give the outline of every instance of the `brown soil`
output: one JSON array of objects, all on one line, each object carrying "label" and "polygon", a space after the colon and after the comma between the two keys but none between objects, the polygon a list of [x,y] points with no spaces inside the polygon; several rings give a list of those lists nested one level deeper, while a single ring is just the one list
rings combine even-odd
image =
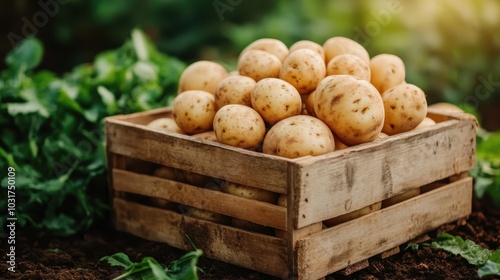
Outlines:
[{"label": "brown soil", "polygon": [[[130,256],[131,260],[137,261],[146,256],[152,256],[160,262],[167,264],[173,260],[180,257],[184,252],[166,245],[145,240],[123,233],[101,228],[94,228],[88,232],[80,235],[68,238],[61,238],[49,237],[42,233],[32,234],[18,232],[17,238],[16,255],[17,273],[11,273],[7,271],[6,254],[7,245],[3,240],[0,249],[2,260],[0,267],[0,279],[48,279],[52,280],[61,279],[67,280],[74,279],[112,279],[124,272],[119,268],[111,267],[107,263],[98,261],[101,257],[119,252],[123,252]],[[330,275],[325,279],[478,279],[477,268],[469,264],[460,257],[451,255],[443,251],[421,246],[420,250],[414,251],[409,249],[386,259],[374,258],[370,259],[370,267],[349,276],[337,274]],[[452,229],[449,233],[470,239],[488,249],[500,249],[500,209],[494,208],[489,201],[474,201],[473,212],[465,225]],[[202,257],[198,265],[206,272],[200,275],[200,279],[275,279],[275,278],[231,265],[215,261]],[[436,235],[438,231],[431,233],[431,237]]]}]

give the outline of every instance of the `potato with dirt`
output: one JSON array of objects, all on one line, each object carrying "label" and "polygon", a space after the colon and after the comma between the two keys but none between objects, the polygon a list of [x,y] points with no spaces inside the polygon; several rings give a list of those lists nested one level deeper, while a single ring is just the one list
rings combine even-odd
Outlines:
[{"label": "potato with dirt", "polygon": [[186,68],[181,75],[179,80],[178,93],[190,90],[201,90],[209,92],[213,94],[215,90],[216,85],[223,79],[228,76],[228,73],[223,66],[215,62],[202,60],[193,63]]},{"label": "potato with dirt", "polygon": [[262,117],[268,124],[274,124],[283,119],[300,114],[302,110],[302,101],[301,96],[294,86],[283,80],[275,78],[268,78],[257,82],[257,83],[252,91],[251,96],[252,106]]},{"label": "potato with dirt", "polygon": [[350,54],[358,56],[361,59],[367,64],[371,63],[370,62],[370,57],[366,49],[362,45],[355,41],[351,39],[345,37],[339,36],[338,36],[327,39],[323,45],[325,53],[326,61],[327,65],[335,56],[343,54]]},{"label": "potato with dirt", "polygon": [[257,111],[250,107],[238,104],[231,104],[223,107],[217,112],[213,121],[213,128],[218,142],[236,147],[253,150],[257,148],[262,142],[266,133],[266,127],[264,121]]},{"label": "potato with dirt", "polygon": [[152,121],[147,124],[148,127],[158,129],[165,130],[181,134],[186,134],[177,124],[174,119],[170,118],[159,118]]},{"label": "potato with dirt", "polygon": [[251,92],[256,84],[255,80],[249,77],[238,75],[234,75],[227,77],[218,83],[215,92],[215,99],[217,110],[225,105],[232,104],[240,104],[245,105],[251,107]]},{"label": "potato with dirt", "polygon": [[300,115],[287,118],[275,124],[267,133],[263,143],[263,153],[280,156],[288,158],[296,158],[309,155],[315,156],[331,152],[335,150],[335,140],[331,131],[327,125],[320,120],[314,117],[304,115]]},{"label": "potato with dirt", "polygon": [[291,53],[296,50],[301,49],[309,49],[314,51],[318,53],[323,60],[324,62],[325,58],[325,52],[322,46],[312,41],[308,40],[301,40],[296,42],[290,46],[289,51]]},{"label": "potato with dirt", "polygon": [[249,50],[242,54],[241,55],[238,61],[238,71],[240,75],[249,77],[253,79],[258,82],[259,81],[266,78],[275,78],[279,77],[280,72],[282,65],[282,63],[279,58],[272,54],[264,51],[258,50]]},{"label": "potato with dirt", "polygon": [[271,38],[261,38],[249,44],[240,54],[240,56],[251,50],[257,50],[266,52],[273,55],[277,57],[281,62],[285,60],[289,53],[289,51],[287,47],[284,43],[277,39]]},{"label": "potato with dirt", "polygon": [[177,124],[186,134],[190,135],[207,131],[212,129],[213,120],[216,112],[216,108],[214,95],[208,92],[200,90],[188,90],[176,96],[173,102],[172,110],[174,119]]},{"label": "potato with dirt", "polygon": [[355,76],[357,78],[369,81],[371,76],[369,65],[365,63],[362,59],[355,55],[349,54],[343,54],[335,57],[328,63],[326,70],[328,75],[342,75],[342,74]]},{"label": "potato with dirt", "polygon": [[427,114],[427,105],[425,93],[418,87],[414,85],[405,83],[394,87],[385,92],[381,95],[384,103],[385,116],[385,120],[383,128],[383,132],[389,135],[392,135],[412,130],[418,126],[425,118]]},{"label": "potato with dirt", "polygon": [[316,90],[314,101],[314,110],[318,118],[325,122],[339,140],[346,145],[350,146],[372,141],[376,140],[384,124],[384,106],[382,98],[374,86],[367,81],[348,75],[333,75],[327,77],[321,81]]},{"label": "potato with dirt", "polygon": [[369,63],[371,73],[371,77],[370,81],[378,90],[380,94],[393,87],[404,83],[405,79],[405,65],[403,61],[398,56],[390,54],[379,54],[372,58]]},{"label": "potato with dirt", "polygon": [[289,54],[289,55],[284,61],[279,76],[279,78],[289,83],[295,87],[300,94],[307,94],[314,90],[319,82],[326,76],[326,69],[324,61],[318,53],[309,49],[299,49]]}]

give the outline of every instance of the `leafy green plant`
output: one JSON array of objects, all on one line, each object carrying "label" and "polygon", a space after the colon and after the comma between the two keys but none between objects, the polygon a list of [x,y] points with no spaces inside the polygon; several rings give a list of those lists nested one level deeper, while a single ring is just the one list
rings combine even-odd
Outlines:
[{"label": "leafy green plant", "polygon": [[154,280],[198,280],[197,271],[200,269],[196,266],[199,258],[202,254],[201,250],[197,249],[185,254],[177,260],[173,261],[168,267],[166,267],[159,263],[153,258],[149,257],[145,257],[139,262],[135,263],[130,261],[129,257],[123,253],[117,253],[110,256],[103,257],[100,261],[106,261],[112,266],[118,266],[124,268],[126,272],[118,277],[114,278],[114,280],[124,279],[135,280],[145,280],[149,279]]},{"label": "leafy green plant", "polygon": [[[6,171],[8,166],[16,168],[16,215],[19,226],[44,230],[56,235],[70,235],[89,227],[96,219],[103,216],[107,209],[107,189],[103,121],[106,116],[146,110],[169,105],[177,89],[177,82],[185,66],[182,62],[158,52],[140,30],[133,30],[131,39],[117,49],[99,54],[92,63],[80,65],[65,75],[59,76],[49,71],[34,71],[43,57],[43,45],[36,38],[28,38],[17,46],[6,58],[7,69],[0,73],[0,130],[2,134],[0,141],[0,170]],[[5,195],[0,198],[0,223],[4,226],[7,216],[7,200]],[[7,177],[1,181],[2,192],[6,193]]]},{"label": "leafy green plant", "polygon": [[500,132],[490,133],[479,129],[477,136],[477,144],[476,155],[477,159],[475,168],[471,172],[471,173],[475,180],[475,193],[478,198],[483,198],[485,194],[489,195],[497,207],[500,207]]},{"label": "leafy green plant", "polygon": [[471,264],[479,267],[478,273],[479,277],[482,277],[491,275],[500,276],[500,250],[492,251],[481,247],[470,240],[464,240],[459,236],[455,236],[445,233],[439,236],[436,240],[431,243],[431,247],[442,249],[454,255],[459,255],[467,260]]}]

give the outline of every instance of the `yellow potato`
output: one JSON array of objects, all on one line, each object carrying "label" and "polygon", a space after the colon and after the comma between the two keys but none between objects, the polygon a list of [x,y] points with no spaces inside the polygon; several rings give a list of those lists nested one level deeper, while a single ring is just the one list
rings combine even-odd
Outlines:
[{"label": "yellow potato", "polygon": [[352,54],[357,56],[363,60],[368,65],[370,61],[370,57],[366,49],[361,45],[355,41],[351,39],[345,37],[337,36],[338,37],[333,37],[327,40],[323,45],[325,51],[326,63],[327,63],[333,58],[338,55],[345,54]]},{"label": "yellow potato", "polygon": [[299,49],[289,54],[290,55],[284,61],[280,72],[279,77],[294,86],[300,94],[306,94],[314,90],[319,82],[326,76],[326,69],[324,61],[318,53],[309,49]]},{"label": "yellow potato", "polygon": [[370,81],[370,75],[371,77],[369,65],[365,63],[362,59],[355,55],[349,54],[342,54],[336,56],[332,59],[330,61],[327,66],[327,75],[341,75],[343,74],[348,75],[352,75],[361,79],[365,80]]},{"label": "yellow potato", "polygon": [[185,133],[177,124],[174,119],[170,118],[159,118],[154,120],[147,124],[148,127],[165,130],[181,134],[185,134]]},{"label": "yellow potato", "polygon": [[348,148],[350,147],[346,145],[340,141],[338,137],[335,137],[335,150],[342,150]]},{"label": "yellow potato", "polygon": [[309,49],[314,51],[318,53],[323,60],[324,62],[325,58],[325,52],[322,46],[312,41],[306,40],[301,40],[294,43],[291,47],[290,45],[289,52],[291,53],[296,50],[301,49]]},{"label": "yellow potato", "polygon": [[415,127],[414,130],[420,130],[425,128],[431,126],[435,125],[436,123],[435,121],[428,117],[425,117],[422,122]]},{"label": "yellow potato", "polygon": [[182,206],[184,215],[195,218],[212,222],[226,225],[229,224],[230,218],[230,217],[217,213],[205,210],[192,207],[188,206]]},{"label": "yellow potato", "polygon": [[265,123],[261,116],[255,110],[250,107],[238,104],[231,104],[223,107],[217,112],[214,119],[213,126],[218,142],[237,147],[248,149],[256,149],[263,141],[266,131]]},{"label": "yellow potato", "polygon": [[270,191],[249,186],[247,186],[227,181],[223,181],[221,185],[221,191],[227,193],[246,198],[259,201],[275,204],[278,198],[278,194]]},{"label": "yellow potato", "polygon": [[178,93],[190,90],[201,90],[209,92],[213,94],[215,92],[215,88],[219,81],[223,79],[228,76],[228,74],[224,67],[217,63],[209,61],[197,61],[190,65],[185,69],[181,75],[179,82]]},{"label": "yellow potato", "polygon": [[308,155],[314,156],[324,154],[335,150],[335,142],[333,134],[326,124],[314,117],[304,115],[300,115],[287,118],[275,124],[268,132],[263,143],[263,153],[280,156],[288,158],[296,158]]},{"label": "yellow potato", "polygon": [[451,112],[462,113],[464,112],[462,109],[455,105],[450,103],[442,102],[438,102],[440,103],[435,103],[431,105],[428,106],[428,108],[432,108],[440,110],[446,112]]},{"label": "yellow potato", "polygon": [[209,185],[214,181],[212,177],[189,171],[180,169],[175,169],[175,172],[178,179],[179,180],[186,183],[196,186],[204,188]]},{"label": "yellow potato", "polygon": [[240,75],[249,77],[255,80],[255,81],[259,81],[265,78],[278,78],[282,65],[281,61],[274,55],[264,51],[258,50],[250,50],[242,54],[238,62],[238,70]]},{"label": "yellow potato", "polygon": [[198,139],[200,139],[210,141],[217,142],[217,138],[214,131],[212,130],[204,132],[201,133],[191,135]]},{"label": "yellow potato", "polygon": [[393,87],[404,83],[405,79],[405,66],[403,61],[398,57],[394,55],[390,54],[379,54],[371,59],[369,64],[371,73],[371,77],[370,81],[381,94],[387,90]]},{"label": "yellow potato", "polygon": [[343,223],[348,221],[353,220],[381,209],[381,202],[378,202],[373,204],[352,212],[336,217],[324,221],[324,224],[330,227]]},{"label": "yellow potato", "polygon": [[308,95],[306,99],[305,104],[306,110],[308,115],[315,117],[316,117],[316,115],[314,111],[314,97],[315,91],[314,91],[309,94]]},{"label": "yellow potato", "polygon": [[255,87],[256,81],[249,77],[237,75],[229,76],[219,82],[214,93],[217,110],[225,105],[230,104],[240,104],[245,105],[250,107],[252,106],[250,97],[252,89]]},{"label": "yellow potato", "polygon": [[384,103],[385,116],[385,120],[383,128],[383,132],[389,135],[392,135],[412,130],[422,122],[426,116],[427,112],[427,104],[425,94],[421,89],[414,85],[405,83],[394,87],[385,92],[381,95]]},{"label": "yellow potato", "polygon": [[262,117],[268,124],[274,124],[281,120],[301,113],[302,107],[302,100],[300,94],[292,85],[285,81],[275,78],[267,78],[257,82],[257,83],[252,91],[251,96],[252,106]]},{"label": "yellow potato", "polygon": [[214,95],[208,92],[199,90],[190,90],[176,96],[173,102],[173,117],[178,126],[189,135],[211,130],[216,110],[215,100]]},{"label": "yellow potato", "polygon": [[240,56],[248,51],[253,50],[258,50],[267,52],[277,57],[281,62],[285,59],[289,53],[289,51],[287,47],[284,43],[279,40],[272,38],[263,38],[255,41],[250,44],[241,52]]},{"label": "yellow potato", "polygon": [[358,79],[349,75],[333,75],[325,78],[317,87],[314,100],[314,110],[318,118],[325,122],[343,144],[350,146],[376,140],[384,124],[384,107],[382,99],[377,90],[367,81]]}]

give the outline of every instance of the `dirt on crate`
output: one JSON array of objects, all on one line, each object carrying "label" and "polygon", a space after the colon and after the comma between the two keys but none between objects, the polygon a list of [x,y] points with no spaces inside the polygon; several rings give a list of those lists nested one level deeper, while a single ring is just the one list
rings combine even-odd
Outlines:
[{"label": "dirt on crate", "polygon": [[[6,263],[7,245],[3,239],[0,251],[2,257],[0,279],[48,279],[53,280],[62,279],[66,280],[77,279],[112,279],[123,273],[122,269],[110,266],[105,262],[98,261],[104,256],[124,251],[133,261],[138,261],[147,255],[153,257],[161,263],[167,264],[183,255],[184,252],[166,245],[141,239],[131,235],[102,228],[93,228],[87,232],[79,235],[67,238],[48,237],[43,233],[34,233],[18,232],[16,238],[16,273],[8,272]],[[408,249],[386,259],[371,258],[369,267],[348,276],[337,274],[330,275],[325,279],[473,279],[479,279],[477,275],[477,268],[469,264],[460,257],[451,255],[443,251],[421,246],[417,251]],[[484,247],[491,249],[500,249],[500,209],[494,207],[490,201],[486,200],[479,201],[474,200],[473,212],[465,225],[454,228],[448,232],[474,241]],[[206,272],[200,274],[200,279],[278,279],[266,275],[202,257],[198,265]],[[431,233],[431,238],[436,235],[436,231]]]}]

